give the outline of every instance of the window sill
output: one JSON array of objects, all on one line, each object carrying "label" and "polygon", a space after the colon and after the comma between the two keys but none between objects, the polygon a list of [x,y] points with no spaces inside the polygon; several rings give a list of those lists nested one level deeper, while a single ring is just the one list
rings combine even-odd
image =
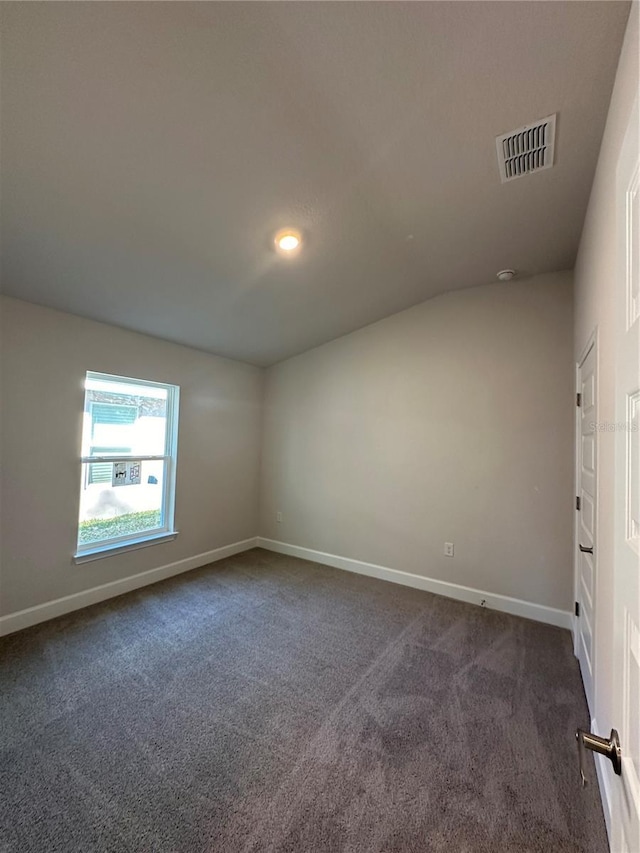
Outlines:
[{"label": "window sill", "polygon": [[163,532],[141,537],[122,543],[100,546],[90,550],[84,550],[76,553],[73,557],[75,563],[80,564],[116,555],[173,540],[178,536],[178,531],[171,532]]}]

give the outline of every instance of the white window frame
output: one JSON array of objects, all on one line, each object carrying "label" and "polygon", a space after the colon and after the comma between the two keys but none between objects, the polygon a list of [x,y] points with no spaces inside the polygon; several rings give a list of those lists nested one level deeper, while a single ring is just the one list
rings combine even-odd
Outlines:
[{"label": "white window frame", "polygon": [[161,506],[163,526],[147,532],[136,533],[84,545],[76,544],[75,563],[82,563],[159,543],[175,539],[179,533],[175,528],[175,503],[179,407],[179,386],[171,384],[91,371],[86,372],[86,381],[93,380],[117,382],[129,386],[157,387],[167,392],[167,410],[164,453],[159,455],[143,455],[132,453],[120,455],[90,456],[80,456],[80,465],[104,462],[114,463],[127,461],[133,459],[143,461],[163,461],[165,465]]}]

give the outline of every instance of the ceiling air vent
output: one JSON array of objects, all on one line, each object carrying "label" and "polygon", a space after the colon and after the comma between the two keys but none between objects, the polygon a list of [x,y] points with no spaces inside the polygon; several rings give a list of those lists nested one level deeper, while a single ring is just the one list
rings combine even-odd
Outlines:
[{"label": "ceiling air vent", "polygon": [[497,154],[502,183],[545,169],[551,168],[553,164],[556,120],[556,113],[538,121],[496,138]]}]

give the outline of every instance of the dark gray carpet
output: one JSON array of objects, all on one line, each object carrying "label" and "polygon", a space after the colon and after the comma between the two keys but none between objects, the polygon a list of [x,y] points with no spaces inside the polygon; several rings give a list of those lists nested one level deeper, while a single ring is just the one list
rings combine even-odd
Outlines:
[{"label": "dark gray carpet", "polygon": [[590,788],[580,788],[573,730],[589,724],[580,677],[567,632],[410,589],[256,550],[5,638],[1,641],[0,850],[6,853],[69,851],[167,851],[386,853],[397,851],[515,851],[607,851],[606,834],[592,766]]}]

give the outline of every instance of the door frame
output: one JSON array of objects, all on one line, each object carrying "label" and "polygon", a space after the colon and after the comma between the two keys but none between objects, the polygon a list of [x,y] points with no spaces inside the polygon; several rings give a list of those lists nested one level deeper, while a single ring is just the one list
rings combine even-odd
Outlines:
[{"label": "door frame", "polygon": [[[598,557],[597,537],[599,526],[600,504],[599,450],[598,431],[596,430],[595,440],[596,502],[596,510],[594,522],[594,528],[596,535],[596,545],[592,559],[594,574],[592,609],[592,637],[591,656],[593,697],[586,696],[590,719],[593,720],[595,716],[595,702],[597,678],[597,621],[596,617],[597,609]],[[578,543],[579,537],[579,512],[575,506],[575,497],[579,495],[581,434],[581,410],[576,404],[576,397],[574,396],[574,508],[573,545],[574,603],[580,600],[578,595],[580,574]],[[597,325],[589,336],[576,362],[574,379],[575,395],[581,391],[580,376],[581,367],[592,348],[594,348],[596,389],[594,404],[596,420],[598,415],[599,376],[600,372],[598,330]],[[578,623],[574,605],[572,625],[574,655],[578,658],[578,646],[579,640]]]}]

